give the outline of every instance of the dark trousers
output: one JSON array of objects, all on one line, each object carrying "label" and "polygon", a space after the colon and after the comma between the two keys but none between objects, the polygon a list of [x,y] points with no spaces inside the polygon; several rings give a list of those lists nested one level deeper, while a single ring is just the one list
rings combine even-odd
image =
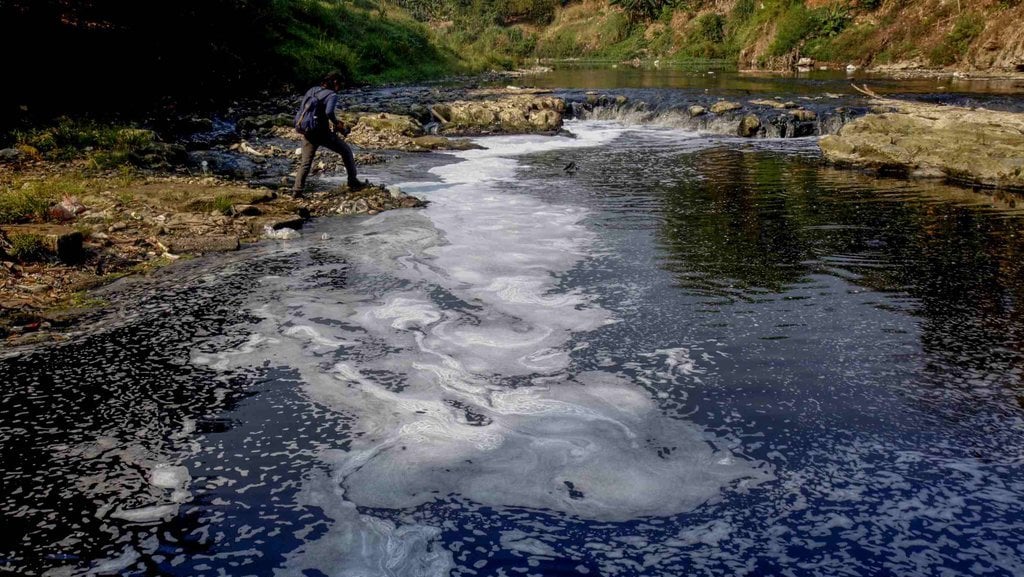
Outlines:
[{"label": "dark trousers", "polygon": [[354,156],[351,149],[335,132],[324,133],[307,134],[301,151],[301,157],[292,191],[301,192],[304,188],[306,179],[311,169],[316,151],[322,146],[342,156],[346,170],[349,184],[358,180]]}]

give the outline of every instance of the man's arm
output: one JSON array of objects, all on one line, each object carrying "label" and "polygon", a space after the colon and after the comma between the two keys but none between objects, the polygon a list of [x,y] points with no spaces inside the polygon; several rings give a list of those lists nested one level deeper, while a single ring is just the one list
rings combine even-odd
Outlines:
[{"label": "man's arm", "polygon": [[332,128],[334,132],[344,132],[344,123],[339,120],[336,115],[336,110],[338,99],[338,95],[336,92],[332,92],[325,100],[325,109],[327,113],[328,120],[330,121]]}]

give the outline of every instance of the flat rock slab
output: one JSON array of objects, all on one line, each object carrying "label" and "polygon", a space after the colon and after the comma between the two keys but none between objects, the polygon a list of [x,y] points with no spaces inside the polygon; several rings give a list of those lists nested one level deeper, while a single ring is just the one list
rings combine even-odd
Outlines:
[{"label": "flat rock slab", "polygon": [[157,238],[170,254],[199,254],[217,252],[228,252],[238,250],[240,246],[240,237],[229,235],[204,235],[202,236],[166,236]]},{"label": "flat rock slab", "polygon": [[81,259],[83,255],[83,234],[79,231],[65,226],[42,224],[27,224],[23,225],[10,225],[0,226],[0,230],[9,243],[22,247],[32,246],[31,253],[42,253],[30,255],[36,257],[55,257],[65,262],[75,262]]},{"label": "flat rock slab", "polygon": [[837,164],[923,177],[938,177],[962,184],[1024,191],[1024,114],[1018,113],[879,99],[876,103],[875,112],[846,124],[836,134],[821,137],[820,148],[827,161]]}]

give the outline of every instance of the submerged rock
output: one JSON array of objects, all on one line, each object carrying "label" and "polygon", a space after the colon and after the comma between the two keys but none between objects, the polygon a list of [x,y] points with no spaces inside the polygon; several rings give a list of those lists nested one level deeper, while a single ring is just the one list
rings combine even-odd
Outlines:
[{"label": "submerged rock", "polygon": [[821,150],[827,160],[835,164],[853,166],[884,172],[926,177],[941,177],[962,184],[1019,190],[1024,189],[1024,114],[989,110],[878,99],[875,111],[844,126],[836,134],[823,137],[820,141]]}]

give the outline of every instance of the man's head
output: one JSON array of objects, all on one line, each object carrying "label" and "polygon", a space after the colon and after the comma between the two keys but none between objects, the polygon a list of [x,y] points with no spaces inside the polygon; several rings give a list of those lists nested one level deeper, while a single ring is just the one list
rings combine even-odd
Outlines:
[{"label": "man's head", "polygon": [[324,76],[321,82],[321,86],[337,91],[341,89],[344,85],[344,77],[339,71],[332,71]]}]

